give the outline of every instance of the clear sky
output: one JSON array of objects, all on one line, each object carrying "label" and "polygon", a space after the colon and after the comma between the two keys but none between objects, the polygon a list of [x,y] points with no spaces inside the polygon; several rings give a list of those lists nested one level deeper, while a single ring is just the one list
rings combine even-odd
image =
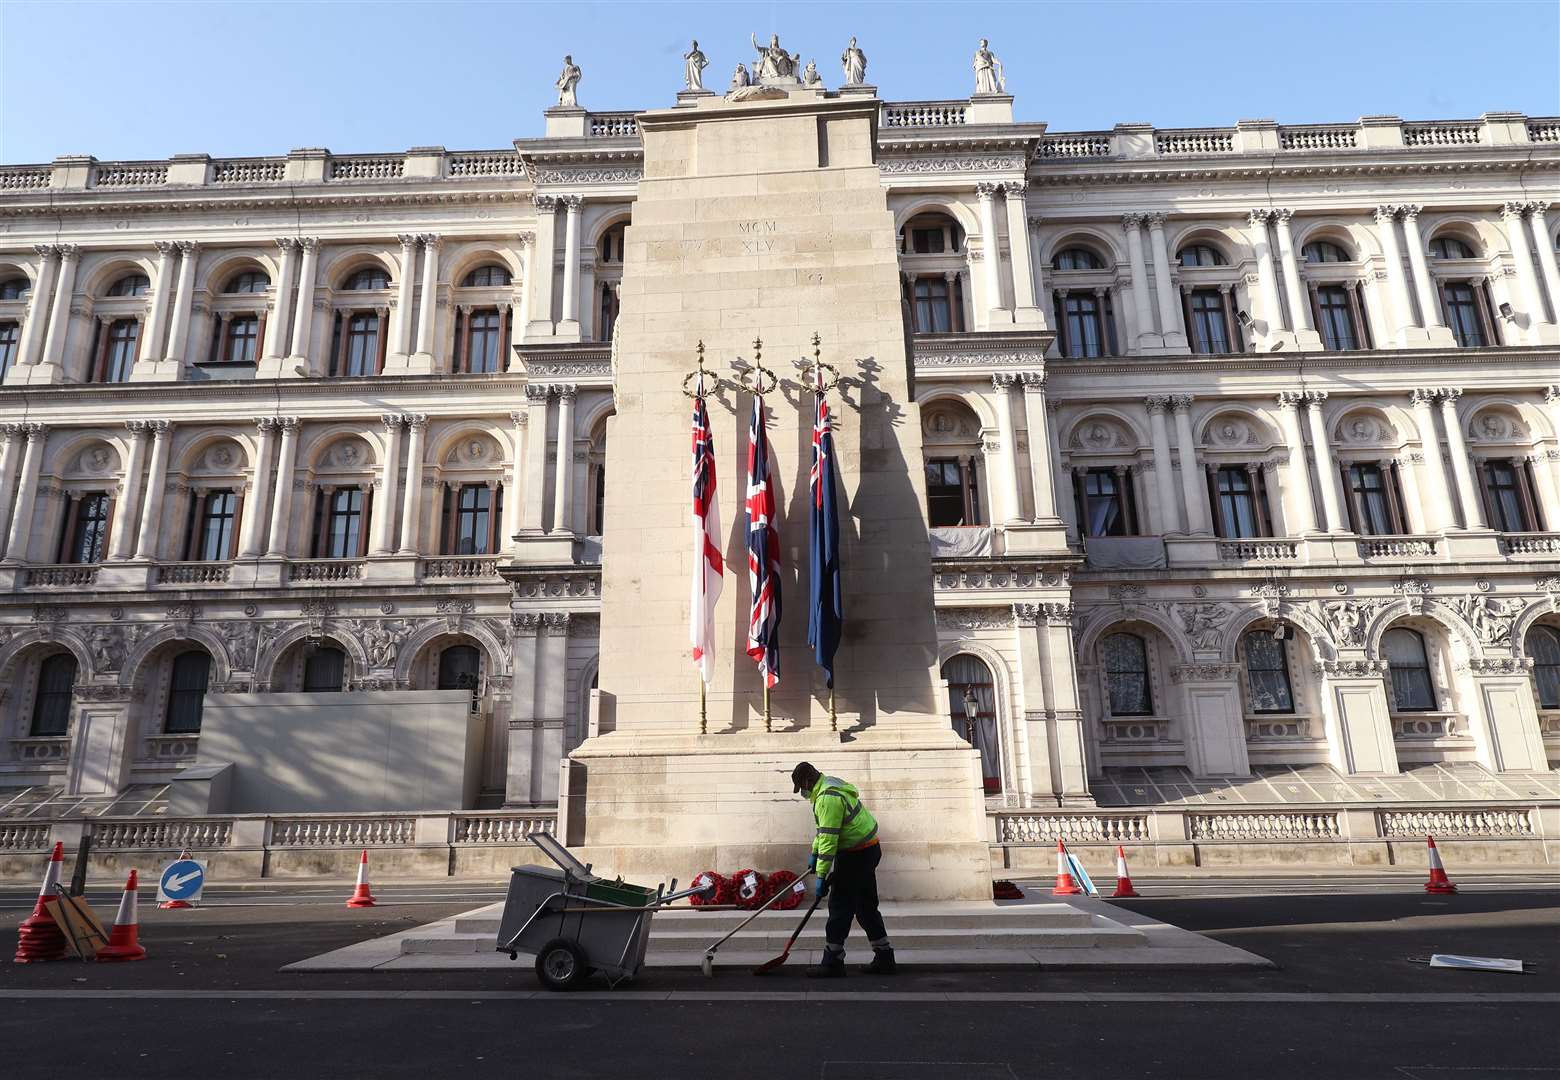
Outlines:
[{"label": "clear sky", "polygon": [[1560,0],[1411,3],[1329,2],[997,3],[993,2],[751,3],[389,2],[385,0],[114,2],[0,0],[0,162],[44,162],[61,153],[90,153],[104,159],[160,158],[185,151],[227,155],[280,154],[293,147],[322,146],[341,152],[391,151],[435,143],[453,149],[495,148],[539,133],[565,51],[584,68],[579,102],[598,111],[670,105],[681,84],[681,55],[695,36],[711,60],[705,82],[723,88],[736,62],[752,63],[749,35],[779,32],[787,50],[815,60],[830,87],[840,82],[838,54],[853,33],[869,57],[869,78],[889,101],[966,97],[973,86],[969,62],[978,38],[987,36],[1005,67],[1018,119],[1047,121],[1055,131],[1104,129],[1126,120],[1164,126],[1226,126],[1241,118],[1273,118],[1283,122],[1341,122],[1380,112],[1416,119],[1472,118],[1489,109],[1560,115]]}]

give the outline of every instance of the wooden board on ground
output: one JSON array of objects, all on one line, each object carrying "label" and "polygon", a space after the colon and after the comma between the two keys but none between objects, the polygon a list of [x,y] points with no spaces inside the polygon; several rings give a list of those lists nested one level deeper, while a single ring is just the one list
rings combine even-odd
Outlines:
[{"label": "wooden board on ground", "polygon": [[75,954],[83,960],[94,959],[99,948],[107,944],[108,939],[103,925],[84,897],[72,896],[60,891],[54,900],[46,901],[45,910],[60,928]]}]

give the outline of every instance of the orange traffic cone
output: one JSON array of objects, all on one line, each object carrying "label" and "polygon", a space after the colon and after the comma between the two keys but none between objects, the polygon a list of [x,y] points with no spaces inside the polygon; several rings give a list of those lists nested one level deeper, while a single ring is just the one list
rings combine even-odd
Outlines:
[{"label": "orange traffic cone", "polygon": [[1064,842],[1059,839],[1057,847],[1058,865],[1056,884],[1052,891],[1052,895],[1064,896],[1069,895],[1082,895],[1083,891],[1077,884],[1072,875]]},{"label": "orange traffic cone", "polygon": [[1131,898],[1140,896],[1135,890],[1129,874],[1123,847],[1118,844],[1117,855],[1117,882],[1115,890],[1112,895],[1115,898]]},{"label": "orange traffic cone", "polygon": [[19,964],[49,961],[66,958],[67,942],[59,927],[45,909],[45,902],[55,899],[55,888],[60,879],[63,861],[63,843],[56,841],[43,881],[34,910],[19,926],[18,943],[14,961]]},{"label": "orange traffic cone", "polygon": [[353,894],[345,904],[350,908],[362,908],[376,906],[376,902],[370,891],[367,874],[368,866],[368,858],[366,849],[362,849],[355,888]]},{"label": "orange traffic cone", "polygon": [[129,874],[108,943],[97,951],[96,960],[104,962],[122,962],[144,960],[147,952],[138,942],[138,872],[132,868]]},{"label": "orange traffic cone", "polygon": [[1432,836],[1427,836],[1428,848],[1429,878],[1424,887],[1427,893],[1440,894],[1451,894],[1457,892],[1457,888],[1448,878],[1434,840]]}]

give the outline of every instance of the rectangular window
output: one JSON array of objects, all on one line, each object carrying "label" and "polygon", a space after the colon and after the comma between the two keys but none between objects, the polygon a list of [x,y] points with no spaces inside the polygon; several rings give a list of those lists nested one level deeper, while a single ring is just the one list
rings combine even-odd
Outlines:
[{"label": "rectangular window", "polygon": [[15,360],[19,343],[19,325],[15,322],[0,323],[0,377],[4,376]]},{"label": "rectangular window", "polygon": [[222,561],[231,558],[237,503],[237,495],[230,491],[215,491],[207,494],[202,502],[195,558],[200,561]]},{"label": "rectangular window", "polygon": [[1283,642],[1273,638],[1270,632],[1257,630],[1250,633],[1243,639],[1248,680],[1249,705],[1253,713],[1294,713],[1294,705]]},{"label": "rectangular window", "polygon": [[223,344],[222,360],[231,363],[254,363],[258,360],[259,338],[259,317],[252,315],[241,315],[233,317],[228,324],[226,338]]},{"label": "rectangular window", "polygon": [[1534,524],[1529,520],[1525,504],[1524,478],[1516,463],[1509,460],[1491,460],[1484,463],[1487,500],[1491,514],[1493,527],[1500,532],[1522,532],[1534,530]]},{"label": "rectangular window", "polygon": [[109,526],[109,499],[107,494],[88,492],[79,496],[74,509],[74,523],[67,540],[64,562],[78,564],[93,564],[101,562],[104,557]]},{"label": "rectangular window", "polygon": [[1216,474],[1216,491],[1222,536],[1233,539],[1263,536],[1258,510],[1257,493],[1253,487],[1251,476],[1243,466],[1220,467]]},{"label": "rectangular window", "polygon": [[1073,357],[1098,357],[1106,355],[1106,344],[1101,306],[1098,298],[1092,294],[1068,293],[1062,301],[1066,355]]},{"label": "rectangular window", "polygon": [[1130,505],[1127,488],[1131,481],[1128,473],[1117,474],[1113,469],[1088,469],[1081,478],[1081,492],[1087,536],[1096,537],[1131,535],[1132,531],[1129,509]]},{"label": "rectangular window", "polygon": [[120,319],[110,325],[107,337],[105,360],[102,373],[102,381],[110,383],[127,382],[136,357],[140,327],[139,321],[132,319]]},{"label": "rectangular window", "polygon": [[458,490],[453,555],[478,555],[488,553],[491,522],[490,489],[484,485],[464,485]]},{"label": "rectangular window", "polygon": [[339,648],[324,647],[306,655],[302,684],[302,692],[341,692],[344,686],[345,664],[345,655]]},{"label": "rectangular window", "polygon": [[915,254],[938,254],[944,252],[945,248],[944,230],[940,228],[915,228],[911,230],[912,249]]},{"label": "rectangular window", "polygon": [[1320,325],[1319,329],[1325,348],[1330,351],[1354,350],[1360,347],[1355,328],[1349,297],[1345,288],[1338,286],[1328,286],[1317,289],[1317,307]]},{"label": "rectangular window", "polygon": [[342,346],[342,361],[338,374],[350,377],[374,375],[377,371],[379,351],[380,319],[376,313],[358,313],[350,316],[345,322]]},{"label": "rectangular window", "polygon": [[323,558],[354,558],[360,554],[363,522],[363,492],[355,487],[338,489],[330,495],[325,532],[325,550]]},{"label": "rectangular window", "polygon": [[979,500],[974,464],[966,465],[955,459],[931,459],[926,462],[927,501],[929,525],[933,527],[980,525]]},{"label": "rectangular window", "polygon": [[1364,535],[1394,535],[1400,531],[1395,521],[1391,498],[1388,491],[1388,477],[1377,464],[1355,464],[1347,467],[1346,476],[1357,531]]},{"label": "rectangular window", "polygon": [[1464,347],[1480,347],[1487,344],[1481,322],[1478,301],[1474,286],[1467,282],[1446,283],[1441,290],[1449,325],[1459,346]]},{"label": "rectangular window", "polygon": [[1193,347],[1197,354],[1224,354],[1230,352],[1227,322],[1223,297],[1218,290],[1194,290],[1190,295],[1189,305],[1192,321]]},{"label": "rectangular window", "polygon": [[921,333],[946,333],[952,330],[952,314],[947,280],[940,277],[926,276],[916,278],[914,282],[915,312],[915,330]]},{"label": "rectangular window", "polygon": [[466,370],[470,373],[492,373],[499,370],[500,352],[500,313],[495,309],[471,311],[467,317],[467,333],[468,349]]}]

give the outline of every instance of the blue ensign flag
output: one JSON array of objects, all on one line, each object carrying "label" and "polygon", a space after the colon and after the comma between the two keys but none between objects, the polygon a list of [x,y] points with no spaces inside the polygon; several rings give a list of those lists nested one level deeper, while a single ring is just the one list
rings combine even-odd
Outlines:
[{"label": "blue ensign flag", "polygon": [[811,530],[810,593],[808,643],[814,648],[816,663],[824,671],[828,687],[834,687],[834,659],[841,638],[843,614],[835,451],[827,401],[824,393],[818,393],[816,415],[812,441],[812,465],[810,473],[810,518]]}]

